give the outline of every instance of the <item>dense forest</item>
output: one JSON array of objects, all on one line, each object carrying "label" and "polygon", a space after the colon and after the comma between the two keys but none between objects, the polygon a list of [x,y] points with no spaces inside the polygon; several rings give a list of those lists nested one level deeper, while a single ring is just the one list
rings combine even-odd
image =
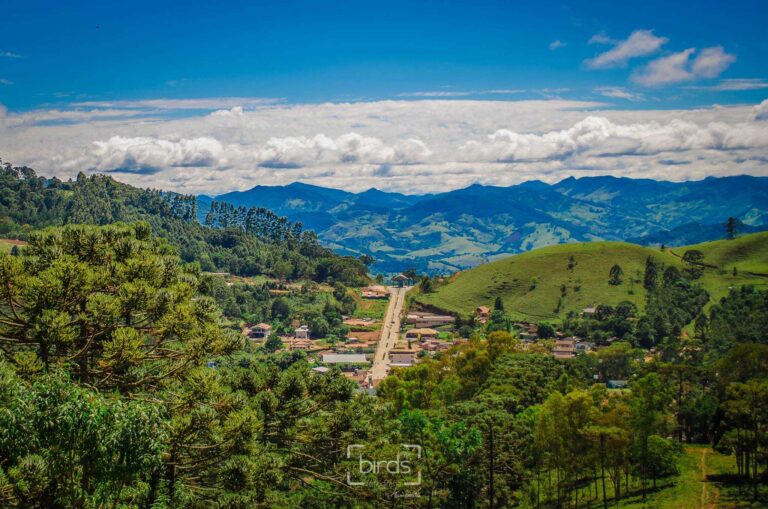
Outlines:
[{"label": "dense forest", "polygon": [[108,176],[96,175],[88,177],[80,173],[75,181],[66,182],[38,177],[32,168],[14,167],[7,163],[0,168],[0,236],[24,239],[35,229],[66,224],[90,224],[103,225],[118,222],[147,221],[155,234],[167,238],[185,262],[198,261],[203,271],[221,271],[245,276],[263,274],[282,279],[312,279],[318,281],[339,281],[349,284],[360,284],[366,280],[367,267],[354,257],[341,257],[320,245],[314,233],[303,230],[300,224],[291,222],[265,210],[247,215],[247,222],[240,223],[223,216],[210,227],[201,226],[197,221],[196,202],[194,197],[152,190],[140,189],[117,182]]}]

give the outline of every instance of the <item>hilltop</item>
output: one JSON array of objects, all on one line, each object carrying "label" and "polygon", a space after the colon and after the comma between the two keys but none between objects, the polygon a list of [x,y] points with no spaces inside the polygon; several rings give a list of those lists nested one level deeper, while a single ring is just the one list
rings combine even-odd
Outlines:
[{"label": "hilltop", "polygon": [[[725,234],[724,224],[729,216],[742,222],[741,233],[749,233],[768,229],[768,178],[745,176],[710,178],[698,181],[674,182],[601,176],[597,177],[569,178],[554,184],[531,181],[507,187],[476,185],[438,194],[410,195],[374,190],[356,193],[298,183],[282,186],[258,186],[246,191],[223,194],[212,199],[237,205],[264,207],[316,231],[321,242],[341,253],[357,255],[368,254],[377,260],[374,270],[380,272],[398,272],[410,267],[428,273],[447,273],[470,268],[507,255],[556,244],[592,241],[622,241],[651,246],[678,246],[723,238]],[[199,197],[198,204],[201,216],[205,214],[212,197]]]},{"label": "hilltop", "polygon": [[[108,176],[79,174],[75,180],[65,181],[38,177],[33,168],[13,167],[7,163],[0,166],[0,188],[4,192],[0,204],[0,237],[27,240],[32,232],[48,227],[75,223],[99,225],[118,223],[147,222],[154,235],[166,238],[184,262],[198,262],[203,271],[226,272],[242,276],[269,276],[284,280],[312,279],[319,282],[330,280],[360,285],[368,280],[365,265],[356,258],[340,256],[318,242],[314,233],[268,210],[249,213],[243,209],[230,207],[217,210],[210,228],[199,223],[196,197],[155,190],[138,188],[118,182]],[[0,242],[0,251],[11,250],[11,242]]]},{"label": "hilltop", "polygon": [[[567,244],[542,248],[489,263],[458,273],[432,293],[414,295],[415,302],[466,315],[471,314],[476,306],[485,305],[492,306],[497,295],[502,298],[506,310],[515,318],[530,321],[562,318],[572,311],[579,312],[585,307],[601,304],[615,305],[622,301],[633,301],[641,310],[645,305],[646,293],[642,281],[646,259],[650,256],[665,264],[683,268],[680,257],[687,249],[698,249],[704,253],[705,270],[700,283],[712,296],[711,302],[727,294],[729,287],[750,284],[762,287],[768,286],[768,278],[756,273],[768,273],[766,262],[768,258],[768,232],[745,236],[731,241],[717,241],[663,251],[633,244],[614,242],[598,242]],[[614,264],[620,265],[624,274],[621,285],[609,285],[609,271]]]}]

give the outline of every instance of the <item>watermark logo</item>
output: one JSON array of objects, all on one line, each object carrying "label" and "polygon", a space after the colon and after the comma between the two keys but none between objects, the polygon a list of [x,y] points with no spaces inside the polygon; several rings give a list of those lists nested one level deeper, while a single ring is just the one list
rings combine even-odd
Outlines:
[{"label": "watermark logo", "polygon": [[[411,490],[421,485],[422,477],[418,462],[422,457],[422,446],[413,444],[400,444],[399,449],[395,454],[384,457],[379,457],[367,451],[365,445],[359,444],[351,444],[347,446],[346,456],[349,461],[349,465],[347,473],[347,483],[351,486],[361,486],[373,478],[385,476],[396,479],[398,487]],[[402,496],[418,496],[418,493],[408,492]]]}]

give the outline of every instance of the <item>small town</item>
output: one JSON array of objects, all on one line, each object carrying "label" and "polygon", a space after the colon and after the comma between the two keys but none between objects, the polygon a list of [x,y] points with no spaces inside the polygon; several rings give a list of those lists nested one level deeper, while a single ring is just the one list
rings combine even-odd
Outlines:
[{"label": "small town", "polygon": [[[322,374],[336,367],[349,379],[355,382],[360,389],[375,394],[376,387],[392,368],[405,368],[413,366],[425,358],[446,352],[452,347],[468,342],[466,326],[463,332],[455,315],[405,309],[398,292],[410,290],[417,281],[402,274],[391,277],[391,286],[373,285],[351,290],[359,295],[363,302],[387,302],[385,314],[373,313],[357,316],[342,315],[342,323],[348,330],[347,334],[332,344],[324,337],[313,337],[307,324],[298,319],[292,320],[286,333],[277,333],[269,323],[245,323],[242,332],[255,348],[264,346],[270,338],[279,340],[280,347],[275,353],[302,351],[313,364],[312,371]],[[513,322],[510,329],[520,341],[521,349],[550,353],[556,359],[571,359],[580,354],[592,353],[609,345],[620,338],[607,338],[602,346],[574,335],[567,336],[556,329],[541,337],[536,323]],[[475,327],[486,326],[493,310],[487,306],[477,306],[470,322]],[[582,317],[593,318],[596,312],[596,307],[586,307],[581,312]],[[608,380],[610,388],[625,387],[625,380]]]}]

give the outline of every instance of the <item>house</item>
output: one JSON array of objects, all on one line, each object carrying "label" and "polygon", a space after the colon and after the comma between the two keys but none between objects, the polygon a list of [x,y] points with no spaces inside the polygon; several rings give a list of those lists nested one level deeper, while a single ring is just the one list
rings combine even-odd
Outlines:
[{"label": "house", "polygon": [[489,317],[490,313],[490,308],[486,306],[478,306],[475,311],[475,316],[477,320],[481,323],[486,323]]},{"label": "house", "polygon": [[575,346],[576,340],[572,338],[556,340],[552,352],[555,358],[564,359],[569,359],[575,357]]},{"label": "house", "polygon": [[248,337],[254,339],[268,339],[271,332],[272,327],[268,324],[264,323],[258,323],[258,324],[251,326],[248,333]]},{"label": "house", "polygon": [[313,344],[311,340],[307,338],[292,338],[287,341],[287,345],[289,350],[300,350],[307,351],[311,349]]},{"label": "house", "polygon": [[323,366],[319,366],[312,368],[313,373],[314,372],[321,373],[325,373],[331,370],[330,369],[330,368]]},{"label": "house", "polygon": [[431,352],[437,352],[446,351],[450,349],[453,345],[452,343],[448,342],[441,341],[436,339],[432,339],[425,342],[421,345],[422,349]]},{"label": "house", "polygon": [[435,327],[452,324],[455,322],[455,318],[450,315],[439,315],[427,313],[412,313],[407,315],[406,319],[406,323],[414,325],[418,328],[431,327]]},{"label": "house", "polygon": [[392,282],[394,287],[401,287],[412,286],[414,282],[411,278],[403,274],[398,274],[392,278]]},{"label": "house", "polygon": [[596,307],[594,306],[589,306],[591,307],[586,307],[582,309],[581,315],[584,317],[588,317],[590,318],[595,316],[596,312]]},{"label": "house", "polygon": [[397,349],[394,349],[389,352],[390,367],[409,367],[414,364],[418,350],[405,348],[401,348]]},{"label": "house", "polygon": [[583,341],[577,341],[575,344],[575,351],[578,353],[586,353],[592,351],[594,348],[594,343]]},{"label": "house", "polygon": [[343,373],[345,377],[355,382],[360,386],[367,387],[368,383],[367,383],[369,376],[369,371],[355,368],[353,371]]},{"label": "house", "polygon": [[623,389],[627,388],[628,384],[629,383],[625,380],[608,380],[605,386],[609,389]]},{"label": "house", "polygon": [[535,341],[538,337],[538,328],[536,324],[532,324],[523,322],[517,322],[513,325],[518,329],[518,336],[521,340],[530,341]]},{"label": "house", "polygon": [[325,364],[357,364],[368,363],[368,361],[365,354],[324,354],[322,357],[322,362]]},{"label": "house", "polygon": [[432,339],[436,339],[438,335],[438,331],[430,328],[414,328],[406,331],[406,339],[417,339],[423,341]]},{"label": "house", "polygon": [[308,339],[310,338],[310,334],[309,329],[307,325],[300,325],[302,326],[298,327],[294,330],[294,337],[297,339]]}]

